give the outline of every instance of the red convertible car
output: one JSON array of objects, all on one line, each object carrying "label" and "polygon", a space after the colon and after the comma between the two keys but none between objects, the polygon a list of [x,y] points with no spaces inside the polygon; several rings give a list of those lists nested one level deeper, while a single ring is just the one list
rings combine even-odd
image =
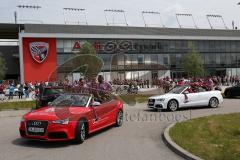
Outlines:
[{"label": "red convertible car", "polygon": [[94,99],[94,96],[89,94],[62,94],[60,96],[47,106],[30,112],[24,115],[21,121],[21,124],[19,129],[21,137],[31,139],[51,141],[73,140],[79,143],[82,143],[87,135],[94,132],[104,128],[115,124],[118,127],[122,125],[123,121],[123,105],[121,101],[114,97],[110,98],[104,102],[99,102]]}]

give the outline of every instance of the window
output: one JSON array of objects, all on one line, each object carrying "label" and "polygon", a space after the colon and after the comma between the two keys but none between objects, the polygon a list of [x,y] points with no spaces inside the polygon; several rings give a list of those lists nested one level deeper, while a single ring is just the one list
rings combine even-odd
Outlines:
[{"label": "window", "polygon": [[237,51],[237,45],[236,41],[231,41],[231,52],[233,52]]},{"label": "window", "polygon": [[216,55],[216,64],[221,64],[220,58],[220,54],[218,52]]},{"label": "window", "polygon": [[220,63],[221,65],[225,65],[226,57],[225,58],[225,53],[221,53],[223,54],[220,54]]},{"label": "window", "polygon": [[63,49],[64,47],[64,41],[62,40],[57,40],[57,48],[60,49],[60,48]]},{"label": "window", "polygon": [[126,56],[125,59],[125,65],[131,65],[131,55],[128,54],[124,55]]},{"label": "window", "polygon": [[151,57],[151,64],[158,64],[158,56],[154,54],[152,54]]},{"label": "window", "polygon": [[144,64],[144,55],[142,54],[138,54],[138,64]]},{"label": "window", "polygon": [[111,55],[109,54],[99,54],[99,57],[103,60],[104,64],[103,69],[108,70],[110,69],[111,61]]},{"label": "window", "polygon": [[177,66],[181,65],[181,61],[183,61],[181,59],[182,55],[180,54],[176,54],[176,65],[179,65]]},{"label": "window", "polygon": [[151,64],[151,55],[145,55],[145,64]]},{"label": "window", "polygon": [[231,52],[231,42],[230,41],[226,41],[226,52]]},{"label": "window", "polygon": [[132,61],[132,65],[137,65],[138,63],[138,55],[132,55],[131,57]]},{"label": "window", "polygon": [[215,49],[215,41],[209,41],[209,49],[212,51],[216,50]]},{"label": "window", "polygon": [[231,54],[230,53],[226,53],[226,61],[225,59],[226,63],[227,64],[231,64]]},{"label": "window", "polygon": [[209,61],[210,63],[208,64],[215,64],[216,62],[216,58],[215,53],[210,53],[209,56]]},{"label": "window", "polygon": [[165,54],[164,56],[163,54],[163,64],[165,65],[169,65],[169,55]]},{"label": "window", "polygon": [[231,54],[231,63],[232,65],[236,65],[237,55],[238,54],[232,53]]},{"label": "window", "polygon": [[171,65],[174,66],[176,65],[176,54],[171,54],[170,57]]},{"label": "window", "polygon": [[204,54],[205,60],[205,64],[208,64],[206,65],[210,64],[210,55],[208,54]]},{"label": "window", "polygon": [[158,64],[163,65],[164,64],[163,60],[164,62],[164,56],[162,54],[158,54]]}]

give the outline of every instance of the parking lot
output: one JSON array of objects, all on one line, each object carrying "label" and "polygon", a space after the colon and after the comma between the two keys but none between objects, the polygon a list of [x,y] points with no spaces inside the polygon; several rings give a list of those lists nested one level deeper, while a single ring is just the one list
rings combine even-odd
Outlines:
[{"label": "parking lot", "polygon": [[46,142],[32,141],[21,139],[18,132],[18,129],[21,117],[26,111],[4,111],[0,112],[0,160],[40,160],[38,159],[55,160],[78,159],[91,160],[95,159],[102,160],[110,160],[114,159],[117,160],[128,159],[135,160],[133,159],[142,160],[150,159],[167,160],[177,160],[181,158],[166,147],[161,138],[161,135],[164,129],[167,125],[175,122],[208,115],[240,112],[239,99],[224,99],[224,103],[218,108],[214,109],[208,108],[186,109],[175,112],[157,112],[147,109],[145,103],[134,105],[136,106],[124,106],[125,111],[124,116],[124,125],[119,128],[111,127],[95,134],[91,135],[83,144],[77,145],[70,142]]}]

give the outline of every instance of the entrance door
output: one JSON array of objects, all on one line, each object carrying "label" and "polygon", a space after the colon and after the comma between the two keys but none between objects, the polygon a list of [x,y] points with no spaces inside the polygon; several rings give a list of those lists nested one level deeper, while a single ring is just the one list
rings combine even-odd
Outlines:
[{"label": "entrance door", "polygon": [[156,71],[152,71],[152,80],[157,79],[158,79],[158,72]]}]

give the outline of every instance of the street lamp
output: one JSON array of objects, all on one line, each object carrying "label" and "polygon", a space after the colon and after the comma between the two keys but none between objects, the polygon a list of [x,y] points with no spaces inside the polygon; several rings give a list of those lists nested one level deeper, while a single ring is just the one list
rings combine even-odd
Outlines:
[{"label": "street lamp", "polygon": [[120,9],[105,9],[104,12],[105,18],[107,25],[114,24],[112,25],[117,24],[117,23],[114,23],[114,19],[112,23],[109,23],[107,16],[107,13],[116,13],[123,14],[124,19],[125,23],[118,23],[119,24],[126,24],[127,27],[128,25],[128,23],[127,23],[125,11]]},{"label": "street lamp", "polygon": [[[42,8],[41,6],[35,5],[17,5],[17,8],[22,9],[27,9],[38,10]],[[43,23],[44,22],[40,20],[36,20],[28,19],[29,20],[20,19],[18,20],[17,17],[17,13],[15,10],[14,15],[15,19],[15,23],[17,23],[17,21],[28,21],[37,22]]]},{"label": "street lamp", "polygon": [[73,12],[78,13],[76,12],[83,13],[85,21],[82,22],[78,21],[77,20],[77,24],[84,23],[87,25],[88,25],[87,19],[85,11],[87,10],[83,8],[63,8],[64,19],[64,23],[67,24],[68,22],[72,22],[71,21],[67,21],[67,16],[64,14],[67,12]]},{"label": "street lamp", "polygon": [[180,17],[190,17],[192,20],[193,24],[196,29],[198,28],[195,22],[194,18],[192,14],[185,14],[177,13],[176,16],[177,22],[180,28],[184,27],[182,26],[184,25],[181,25],[179,18]]},{"label": "street lamp", "polygon": [[34,9],[40,9],[41,7],[42,6],[29,5],[19,5],[16,7],[21,8]]},{"label": "street lamp", "polygon": [[145,21],[145,16],[143,15],[150,14],[154,15],[159,16],[160,20],[160,22],[162,25],[162,27],[166,27],[165,26],[162,21],[160,12],[152,11],[142,11],[142,17],[146,28],[148,25],[152,25],[151,24],[147,24],[146,19]]},{"label": "street lamp", "polygon": [[211,28],[212,29],[214,29],[214,27],[212,23],[211,22],[210,18],[214,18],[217,19],[218,18],[219,20],[220,18],[225,28],[225,29],[229,29],[228,28],[222,16],[220,15],[209,14],[207,15],[206,16],[208,21]]}]

